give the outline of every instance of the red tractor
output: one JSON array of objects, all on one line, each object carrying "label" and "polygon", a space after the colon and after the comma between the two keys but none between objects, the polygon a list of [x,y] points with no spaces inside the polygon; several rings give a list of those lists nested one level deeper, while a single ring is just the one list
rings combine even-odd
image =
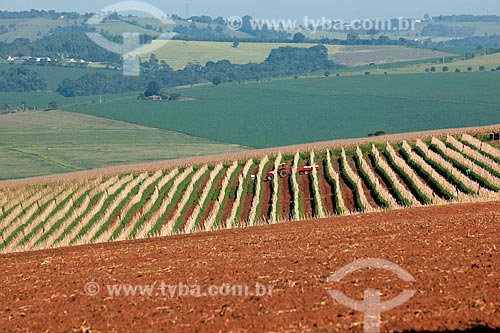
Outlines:
[{"label": "red tractor", "polygon": [[309,174],[310,171],[311,173],[314,169],[318,170],[321,168],[317,165],[313,165],[315,166],[306,166],[297,168],[297,170],[299,173],[300,174]]},{"label": "red tractor", "polygon": [[283,163],[278,166],[278,170],[273,170],[268,172],[266,178],[269,181],[271,181],[276,173],[282,178],[288,177],[289,173],[287,170],[286,164],[284,163]]},{"label": "red tractor", "polygon": [[[275,174],[277,174],[282,178],[288,177],[289,175],[286,164],[282,163],[283,164],[280,164],[277,171],[275,170],[270,171],[267,173],[266,180],[271,181],[274,177]],[[306,166],[297,168],[297,172],[299,172],[299,174],[308,174],[314,170],[314,169],[318,170],[321,168],[317,165],[313,165],[315,166]]]}]

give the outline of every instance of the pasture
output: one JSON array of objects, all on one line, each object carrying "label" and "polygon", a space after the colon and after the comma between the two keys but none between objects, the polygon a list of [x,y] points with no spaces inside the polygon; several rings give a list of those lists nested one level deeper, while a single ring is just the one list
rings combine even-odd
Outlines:
[{"label": "pasture", "polygon": [[[157,40],[132,53],[136,55],[140,55],[143,60],[148,60],[151,54],[155,54],[159,59],[164,60],[174,69],[183,69],[189,62],[204,65],[209,61],[217,61],[225,59],[237,64],[244,64],[252,62],[257,63],[263,62],[268,56],[272,49],[288,46],[295,47],[311,47],[317,44],[268,43],[242,43],[236,48],[232,47],[232,43],[218,42],[188,41],[169,41],[162,46]],[[359,66],[374,63],[380,64],[414,60],[431,59],[451,55],[447,53],[439,52],[423,49],[417,49],[398,46],[351,46],[325,45],[329,51],[330,60],[348,66]]]},{"label": "pasture", "polygon": [[[59,109],[71,106],[78,106],[82,104],[97,104],[100,100],[99,96],[94,96],[64,97],[54,92],[0,92],[0,108],[7,104],[14,108],[22,109],[23,103],[26,110],[44,111],[50,102],[56,102]],[[128,94],[114,94],[110,95],[102,95],[102,99],[103,103],[115,101],[124,101],[130,99],[135,100],[137,96]]]},{"label": "pasture", "polygon": [[346,76],[323,78],[310,78],[243,84],[229,84],[216,87],[210,86],[180,89],[183,97],[191,97],[195,100],[176,102],[145,102],[133,100],[111,102],[101,105],[84,105],[68,107],[68,111],[76,112],[176,131],[214,140],[259,148],[288,145],[345,138],[363,137],[380,130],[390,133],[401,133],[414,131],[495,124],[500,121],[500,96],[497,88],[500,84],[499,73],[476,73],[422,74],[400,75]]},{"label": "pasture", "polygon": [[474,58],[465,60],[456,57],[452,62],[438,63],[434,63],[424,62],[407,66],[403,66],[399,68],[395,68],[390,72],[399,73],[421,73],[425,71],[425,68],[429,68],[435,65],[437,71],[441,72],[443,67],[445,66],[449,68],[449,71],[453,72],[457,69],[463,72],[467,71],[468,67],[472,67],[473,71],[479,71],[479,66],[484,66],[486,71],[490,71],[500,66],[500,54],[492,54],[488,55],[476,55]]},{"label": "pasture", "polygon": [[196,156],[238,151],[243,147],[215,142],[165,130],[156,129],[99,118],[71,113],[51,111],[52,112],[29,112],[5,115],[0,115],[0,179],[9,179],[45,175],[125,164],[130,164],[192,156]]},{"label": "pasture", "polygon": [[24,38],[32,40],[40,39],[49,33],[52,29],[56,29],[58,27],[67,27],[75,24],[75,20],[65,19],[59,19],[55,20],[46,18],[34,18],[32,19],[0,19],[0,25],[8,26],[9,31],[0,35],[0,42],[11,42],[18,38]]}]

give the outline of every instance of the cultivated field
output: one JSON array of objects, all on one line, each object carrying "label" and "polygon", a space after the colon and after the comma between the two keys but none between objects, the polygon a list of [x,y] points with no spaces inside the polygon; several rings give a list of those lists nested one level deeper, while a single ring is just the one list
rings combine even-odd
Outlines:
[{"label": "cultivated field", "polygon": [[189,156],[197,156],[240,151],[242,147],[212,141],[170,131],[151,128],[95,117],[57,111],[43,112],[30,112],[0,115],[0,179],[22,178],[81,170],[86,170],[115,165],[138,163],[166,159],[174,159]]},{"label": "cultivated field", "polygon": [[52,29],[56,29],[58,27],[65,27],[74,25],[74,20],[68,19],[59,19],[55,20],[43,18],[37,18],[35,19],[0,19],[0,25],[8,26],[9,31],[0,35],[0,42],[12,42],[18,38],[24,38],[32,40],[40,39],[49,33]]},{"label": "cultivated field", "polygon": [[[263,62],[268,56],[272,49],[280,47],[311,47],[317,44],[264,43],[242,43],[236,48],[232,47],[232,43],[193,41],[170,41],[159,48],[156,41],[134,52],[134,54],[139,55],[146,61],[153,52],[159,59],[165,60],[173,69],[183,69],[189,62],[204,65],[209,61],[228,60],[235,64],[258,63]],[[359,66],[374,63],[380,64],[413,60],[432,59],[450,55],[451,54],[421,49],[409,48],[397,46],[349,46],[325,45],[329,51],[330,59],[337,63],[349,66]]]},{"label": "cultivated field", "polygon": [[[420,141],[365,145],[351,149],[315,150],[287,155],[266,155],[245,160],[227,160],[212,164],[191,165],[88,179],[8,188],[3,189],[0,204],[0,235],[2,239],[0,250],[10,252],[178,234],[209,230],[223,229],[337,215],[346,215],[421,206],[500,200],[500,150],[465,133],[464,136]],[[275,171],[283,162],[289,175],[280,178]],[[300,168],[312,166],[313,172],[300,172]]]},{"label": "cultivated field", "polygon": [[[484,71],[496,70],[500,65],[500,54],[492,54],[490,55],[476,55],[475,58],[464,60],[457,58],[451,62],[445,62],[444,65],[441,61],[433,62],[424,62],[416,64],[412,64],[407,66],[401,66],[398,68],[390,68],[390,73],[402,74],[423,73],[426,68],[436,67],[437,72],[442,72],[443,67],[447,67],[452,74],[457,68],[462,72],[467,72],[470,66],[474,72],[477,72],[481,66],[484,66]],[[384,69],[377,71],[373,71],[373,73],[382,73]]]},{"label": "cultivated field", "polygon": [[[363,314],[335,302],[327,292],[336,289],[357,300],[363,300],[363,290],[378,289],[382,291],[382,301],[391,300],[404,290],[416,290],[416,295],[403,305],[381,314],[382,332],[443,332],[476,328],[476,332],[496,332],[500,327],[500,295],[498,291],[500,253],[498,243],[500,210],[498,202],[429,207],[283,224],[238,230],[59,249],[48,251],[1,255],[0,296],[0,331],[65,332],[143,332],[164,330],[169,332],[220,331],[279,332],[314,332],[318,331],[363,332]],[[212,285],[225,286],[264,284],[274,286],[272,295],[256,296],[171,297],[159,295],[161,280],[170,285],[199,285],[203,293]],[[392,273],[376,269],[353,272],[337,283],[326,282],[331,273],[361,258],[382,258],[399,265],[415,278],[416,282],[403,282]],[[107,286],[118,285],[155,285],[151,296],[109,296]],[[90,282],[98,283],[100,290],[93,298],[85,294],[85,286]]]},{"label": "cultivated field", "polygon": [[64,108],[68,110],[153,127],[157,127],[189,134],[194,136],[256,148],[273,147],[338,139],[366,137],[370,133],[382,130],[388,133],[402,133],[434,129],[455,128],[496,124],[500,118],[500,96],[497,88],[500,84],[500,73],[470,73],[391,75],[351,76],[294,79],[247,84],[229,84],[216,87],[209,86],[183,89],[178,90],[185,97],[191,97],[197,100],[169,103],[151,103],[131,100],[135,95],[128,100],[111,102],[101,105],[84,105]]}]

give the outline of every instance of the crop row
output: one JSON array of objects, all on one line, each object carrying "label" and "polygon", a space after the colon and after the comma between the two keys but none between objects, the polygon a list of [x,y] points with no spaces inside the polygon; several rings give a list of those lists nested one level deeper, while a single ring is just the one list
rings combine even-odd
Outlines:
[{"label": "crop row", "polygon": [[434,138],[428,143],[418,140],[414,143],[379,144],[348,150],[311,151],[287,156],[278,155],[214,165],[198,165],[139,174],[129,174],[78,182],[47,184],[42,186],[4,189],[0,201],[0,251],[10,252],[169,235],[278,222],[367,212],[449,202],[467,202],[498,199],[500,190],[500,164],[497,158],[500,154],[496,148],[473,137],[464,135],[460,140],[451,137],[441,140]]}]

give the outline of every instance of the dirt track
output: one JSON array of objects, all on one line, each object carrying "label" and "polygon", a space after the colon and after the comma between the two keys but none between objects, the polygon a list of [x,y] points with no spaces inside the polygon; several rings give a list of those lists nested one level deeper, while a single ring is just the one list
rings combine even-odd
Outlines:
[{"label": "dirt track", "polygon": [[214,164],[222,162],[232,162],[235,160],[246,160],[252,158],[260,158],[266,154],[274,155],[280,152],[283,154],[295,154],[297,151],[324,150],[344,147],[345,148],[368,144],[372,142],[400,142],[403,140],[429,139],[433,137],[444,137],[447,135],[461,135],[465,133],[474,135],[500,131],[500,124],[488,126],[437,130],[407,133],[387,135],[374,138],[366,138],[348,139],[329,141],[266,149],[250,150],[238,153],[231,153],[211,156],[186,158],[148,163],[129,165],[124,165],[106,168],[70,173],[15,180],[0,181],[0,189],[15,186],[42,184],[49,182],[53,182],[83,180],[132,172],[139,173],[171,168],[209,163]]},{"label": "dirt track", "polygon": [[[335,302],[326,292],[330,289],[339,289],[350,297],[361,300],[365,289],[380,289],[384,293],[382,300],[393,298],[404,289],[417,289],[415,296],[402,306],[382,314],[382,331],[462,329],[482,325],[500,329],[500,203],[477,204],[431,207],[284,224],[175,237],[0,256],[0,332],[82,332],[82,328],[90,328],[92,332],[120,332],[231,331],[235,332],[294,331],[362,331],[362,315]],[[272,296],[232,297],[109,297],[104,288],[107,284],[157,284],[162,281],[169,285],[179,284],[208,286],[225,284],[275,285]],[[399,265],[415,277],[416,283],[401,282],[395,275],[379,270],[368,270],[352,273],[339,283],[326,283],[327,277],[345,265],[367,257],[383,258]],[[84,285],[94,280],[104,289],[94,298],[84,294]]]}]

